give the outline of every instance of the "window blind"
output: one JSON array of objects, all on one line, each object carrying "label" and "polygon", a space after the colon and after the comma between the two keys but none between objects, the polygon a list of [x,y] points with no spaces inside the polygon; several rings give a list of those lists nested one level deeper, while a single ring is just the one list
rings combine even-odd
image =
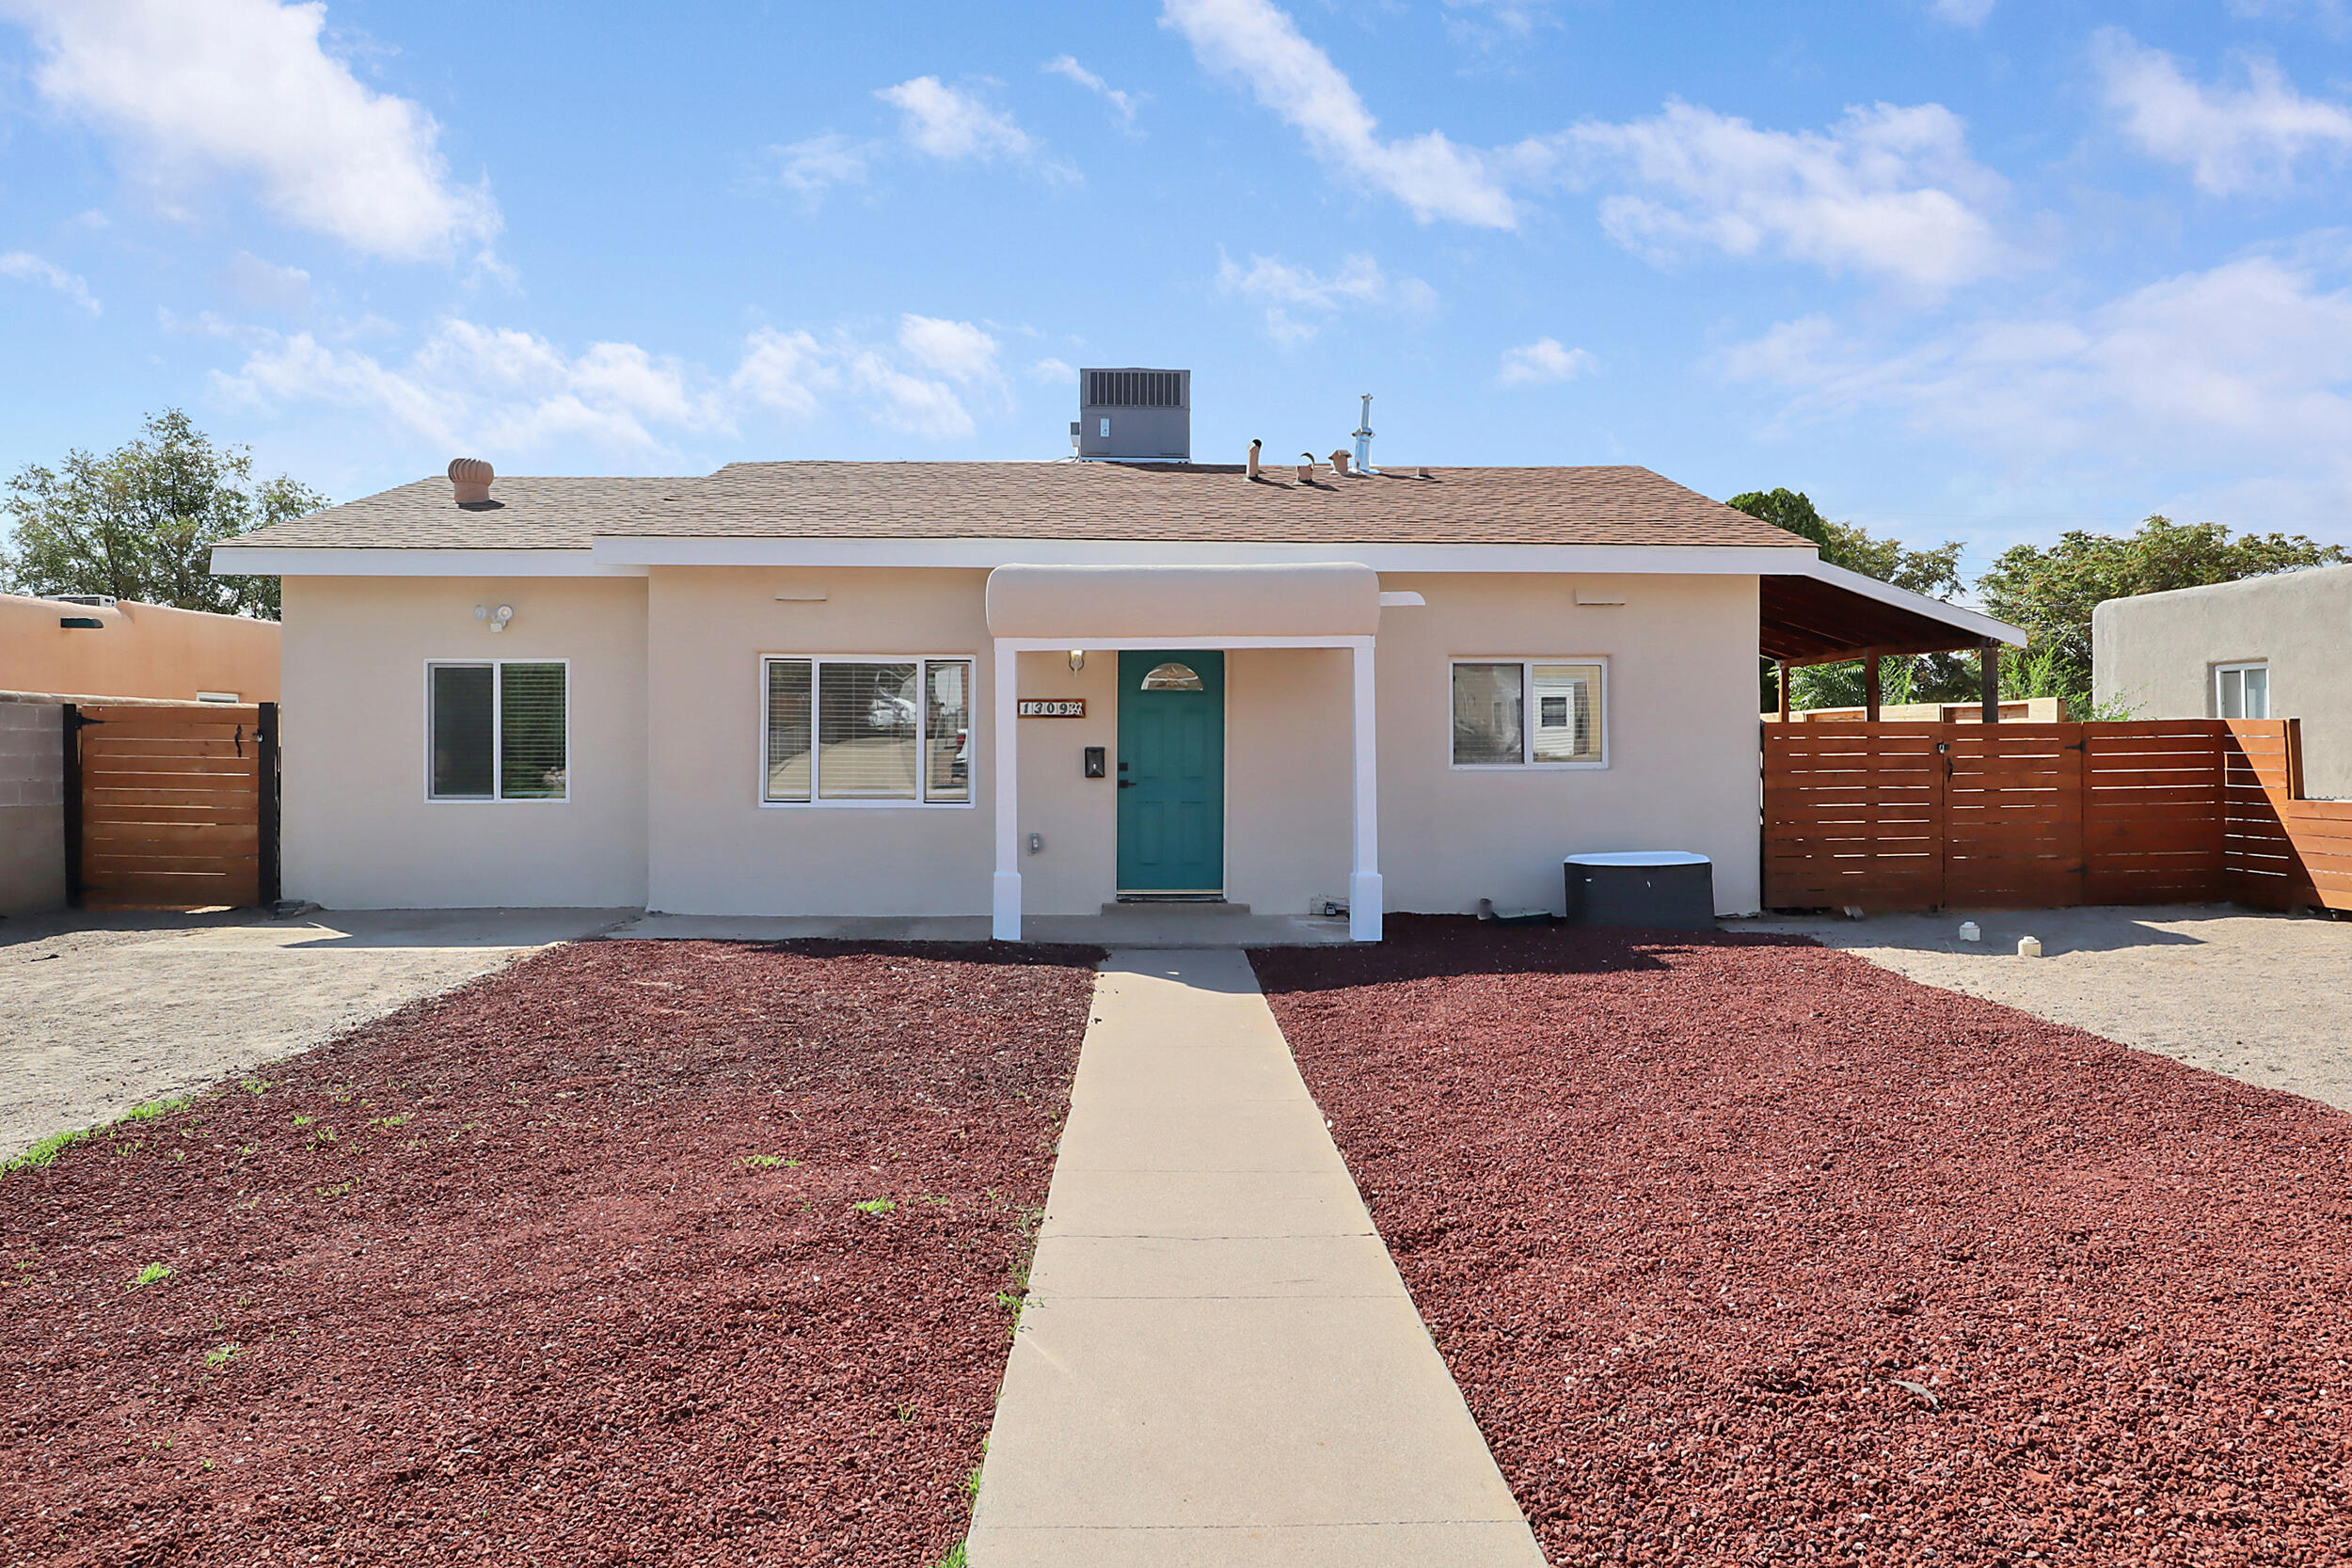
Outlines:
[{"label": "window blind", "polygon": [[567,760],[565,667],[559,663],[506,663],[500,666],[501,795],[509,800],[559,799],[566,794]]},{"label": "window blind", "polygon": [[972,664],[970,660],[930,660],[926,662],[925,689],[927,695],[925,724],[926,770],[924,799],[935,802],[963,802],[971,800],[970,761]]},{"label": "window blind", "polygon": [[768,664],[766,766],[766,799],[773,802],[806,802],[812,798],[813,746],[812,664],[808,659],[774,659]]},{"label": "window blind", "polygon": [[824,800],[915,800],[920,689],[916,663],[826,661],[818,666],[818,794]]},{"label": "window blind", "polygon": [[1453,698],[1454,762],[1457,765],[1516,764],[1523,761],[1524,667],[1518,662],[1499,663],[1456,663],[1453,668]]}]

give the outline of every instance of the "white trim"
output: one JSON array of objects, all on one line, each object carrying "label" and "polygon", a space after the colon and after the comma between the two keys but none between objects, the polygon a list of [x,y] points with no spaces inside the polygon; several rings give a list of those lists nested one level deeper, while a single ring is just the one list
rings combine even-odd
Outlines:
[{"label": "white trim", "polygon": [[[1613,710],[1610,656],[1583,655],[1517,656],[1498,654],[1449,656],[1445,669],[1445,761],[1450,771],[1498,773],[1608,770],[1612,765],[1611,727]],[[1454,695],[1453,671],[1461,664],[1516,664],[1522,668],[1522,760],[1516,762],[1462,764],[1454,759],[1453,710]],[[1534,759],[1534,732],[1539,726],[1529,707],[1534,698],[1533,671],[1536,665],[1575,664],[1597,666],[1600,672],[1600,757],[1597,760],[1540,761]]]},{"label": "white trim", "polygon": [[1370,639],[1352,648],[1353,847],[1349,900],[1350,937],[1357,942],[1379,942],[1383,932],[1383,883],[1378,869],[1377,771],[1375,654]]},{"label": "white trim", "polygon": [[331,546],[242,546],[225,545],[214,546],[211,575],[368,577],[501,577],[506,578],[646,577],[645,567],[604,562],[584,547],[525,549],[404,548],[394,549]]},{"label": "white trim", "polygon": [[[810,809],[969,810],[977,807],[977,754],[978,656],[968,652],[912,654],[824,654],[782,652],[757,655],[759,689],[758,768],[754,803],[762,809],[803,810]],[[915,665],[918,692],[916,733],[916,796],[913,798],[822,799],[818,752],[820,666],[827,664],[882,664],[908,663]],[[808,800],[782,800],[768,798],[770,665],[796,661],[811,664],[811,793]],[[934,662],[961,662],[971,668],[966,697],[968,724],[965,798],[957,801],[928,800],[928,666]]]},{"label": "white trim", "polygon": [[1008,641],[998,641],[994,646],[992,705],[994,718],[995,793],[994,870],[992,894],[992,937],[1000,942],[1021,941],[1023,911],[1022,878],[1019,869],[1017,671],[1018,651]]},{"label": "white trim", "polygon": [[1373,645],[1374,639],[1369,636],[1330,634],[1295,637],[1258,637],[1192,633],[1162,636],[1123,635],[1116,638],[1000,638],[993,640],[999,648],[1011,648],[1019,652],[1069,651],[1086,652],[1166,649],[1236,650],[1353,647]]},{"label": "white trim", "polygon": [[1799,573],[1873,600],[1951,625],[1979,638],[1990,638],[2021,647],[2027,643],[2027,633],[2021,628],[1977,611],[1893,585],[1811,556]]},{"label": "white trim", "polygon": [[1383,608],[1426,607],[1425,596],[1417,591],[1383,591],[1378,595],[1378,605]]},{"label": "white trim", "polygon": [[[426,658],[423,673],[423,800],[430,806],[532,805],[569,803],[569,781],[573,765],[570,709],[573,693],[569,658],[532,657]],[[503,793],[503,684],[499,673],[505,665],[542,665],[554,664],[564,668],[564,786],[563,794],[551,796],[506,797]],[[492,788],[488,796],[437,796],[432,788],[435,741],[433,672],[438,668],[486,668],[492,672],[490,732]]]},{"label": "white trim", "polygon": [[1687,575],[1805,575],[1816,557],[1813,546],[1597,546],[1157,541],[974,538],[887,539],[601,536],[592,546],[597,562],[635,566],[848,566],[991,569],[1002,565],[1353,563],[1386,572],[1575,572]]}]

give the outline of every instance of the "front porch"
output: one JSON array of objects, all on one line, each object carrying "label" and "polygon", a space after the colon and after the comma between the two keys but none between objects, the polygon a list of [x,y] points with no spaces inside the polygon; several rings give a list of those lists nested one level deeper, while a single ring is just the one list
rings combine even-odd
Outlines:
[{"label": "front porch", "polygon": [[[1327,923],[1308,917],[1252,915],[1213,903],[1155,905],[1109,901],[1156,894],[1208,900],[1232,896],[1228,824],[1233,815],[1272,811],[1277,791],[1256,784],[1231,791],[1228,779],[1249,778],[1248,758],[1229,766],[1222,677],[1226,655],[1284,650],[1333,652],[1345,657],[1347,854],[1344,888],[1349,941],[1377,942],[1384,896],[1378,863],[1375,636],[1384,597],[1374,571],[1349,562],[1295,565],[1182,567],[1004,566],[990,574],[986,611],[993,647],[993,865],[989,934],[998,940],[1069,940],[1135,946],[1136,937],[1090,933],[1134,928],[1147,945],[1227,946],[1331,941]],[[1123,666],[1139,651],[1171,657],[1168,670],[1201,698],[1214,697],[1211,807],[1216,846],[1205,876],[1197,867],[1168,882],[1136,878],[1130,813],[1120,811],[1118,865],[1100,916],[1027,916],[1023,865],[1060,802],[1050,791],[1038,821],[1024,818],[1023,699],[1024,657],[1065,659],[1073,672],[1097,655],[1122,668],[1111,695],[1120,745],[1093,748],[1086,775],[1120,798],[1156,783],[1129,772],[1135,739],[1127,706],[1184,696],[1179,687],[1155,692],[1148,674]],[[1186,652],[1216,655],[1215,673],[1204,676],[1181,661]]]}]

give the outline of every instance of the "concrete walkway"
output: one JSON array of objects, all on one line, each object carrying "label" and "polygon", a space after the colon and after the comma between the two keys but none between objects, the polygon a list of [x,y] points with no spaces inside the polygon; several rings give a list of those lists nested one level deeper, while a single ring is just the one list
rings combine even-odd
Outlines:
[{"label": "concrete walkway", "polygon": [[1231,952],[1120,952],[1105,965],[1097,989],[1022,1321],[997,1409],[968,1545],[972,1568],[1540,1568],[1543,1558],[1374,1227],[1242,954]]}]

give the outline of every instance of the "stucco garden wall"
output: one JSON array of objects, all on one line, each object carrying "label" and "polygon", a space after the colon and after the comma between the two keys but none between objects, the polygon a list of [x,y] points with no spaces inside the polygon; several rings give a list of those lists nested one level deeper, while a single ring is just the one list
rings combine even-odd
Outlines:
[{"label": "stucco garden wall", "polygon": [[[0,594],[0,689],[70,696],[139,697],[194,701],[204,691],[230,694],[241,703],[277,701],[280,694],[280,629],[277,623],[130,602],[95,608],[23,595]],[[99,620],[99,627],[64,628],[61,620]]]},{"label": "stucco garden wall", "polygon": [[[342,909],[454,907],[643,907],[646,895],[645,581],[636,578],[287,578],[284,582],[285,678],[281,714],[283,888],[286,895]],[[453,659],[568,659],[569,746],[566,800],[427,800],[426,661]],[[496,634],[472,614],[476,604],[515,608],[510,626]]]}]

